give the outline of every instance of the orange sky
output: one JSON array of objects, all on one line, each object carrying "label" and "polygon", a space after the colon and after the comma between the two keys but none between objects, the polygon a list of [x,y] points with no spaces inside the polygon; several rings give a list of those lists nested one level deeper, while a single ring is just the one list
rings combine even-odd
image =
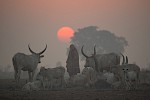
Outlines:
[{"label": "orange sky", "polygon": [[110,31],[114,33],[119,36],[124,36],[129,43],[129,47],[126,48],[125,54],[129,56],[129,62],[137,62],[141,67],[145,67],[150,60],[150,44],[149,46],[150,41],[149,36],[150,38],[150,29],[149,31],[150,23],[150,0],[73,0],[75,1],[67,0],[0,0],[0,12],[1,14],[0,19],[1,23],[0,24],[1,29],[0,30],[0,42],[1,50],[0,55],[4,57],[0,62],[1,66],[2,65],[12,64],[11,57],[17,52],[22,52],[29,53],[27,46],[29,42],[32,44],[32,48],[36,51],[39,51],[43,49],[46,43],[48,44],[48,49],[45,57],[42,64],[46,65],[55,66],[57,61],[61,61],[65,67],[66,53],[66,47],[69,47],[68,44],[61,43],[57,38],[57,30],[63,26],[69,26],[76,30],[87,26],[94,25],[98,26],[101,29],[105,29]]}]

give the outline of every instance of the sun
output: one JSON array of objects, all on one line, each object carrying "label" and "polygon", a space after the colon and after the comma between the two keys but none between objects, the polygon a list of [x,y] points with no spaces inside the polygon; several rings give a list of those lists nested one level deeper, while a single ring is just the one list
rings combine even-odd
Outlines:
[{"label": "sun", "polygon": [[72,36],[73,38],[74,32],[74,31],[71,27],[65,26],[63,27],[62,27],[58,30],[57,35],[58,39],[63,42],[67,42],[67,44],[70,40]]}]

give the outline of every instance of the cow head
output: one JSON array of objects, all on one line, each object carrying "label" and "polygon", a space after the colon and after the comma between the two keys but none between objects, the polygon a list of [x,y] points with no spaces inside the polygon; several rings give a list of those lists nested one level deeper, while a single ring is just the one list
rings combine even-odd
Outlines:
[{"label": "cow head", "polygon": [[127,73],[129,69],[124,67],[123,66],[122,71],[125,73]]},{"label": "cow head", "polygon": [[46,74],[47,69],[45,67],[41,66],[40,70],[36,77],[36,80],[38,80],[42,81],[45,77],[47,73]]},{"label": "cow head", "polygon": [[44,76],[45,73],[46,75],[46,70],[48,70],[44,67],[41,67],[39,73],[39,75]]},{"label": "cow head", "polygon": [[87,56],[83,51],[83,47],[84,47],[83,45],[81,51],[84,57],[85,55],[86,58],[86,62],[84,66],[85,67],[90,67],[95,68],[95,61],[94,57],[96,56],[96,52],[95,47],[94,45],[94,54],[91,55],[93,56]]},{"label": "cow head", "polygon": [[30,46],[28,45],[29,50],[32,54],[37,62],[40,63],[41,63],[40,58],[44,57],[44,55],[42,55],[45,51],[47,48],[47,44],[44,50],[39,53],[35,53],[35,52],[31,50]]}]

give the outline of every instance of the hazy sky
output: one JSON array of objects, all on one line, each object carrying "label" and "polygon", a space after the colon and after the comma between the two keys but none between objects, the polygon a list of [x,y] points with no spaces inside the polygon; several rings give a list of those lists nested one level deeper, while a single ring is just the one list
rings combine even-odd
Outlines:
[{"label": "hazy sky", "polygon": [[125,55],[128,55],[130,63],[136,62],[140,67],[146,67],[150,59],[150,1],[148,0],[0,0],[0,60],[0,65],[4,66],[9,64],[12,65],[12,61],[11,60],[13,55],[18,52],[22,52],[30,55],[27,45],[30,43],[31,48],[36,52],[38,52],[44,49],[47,43],[48,47],[45,53],[44,53],[46,57],[42,58],[42,63],[38,66],[44,65],[48,65],[51,67],[56,67],[56,62],[61,61],[65,67],[67,58],[66,53],[66,48],[69,47],[69,44],[63,43],[57,39],[57,33],[58,29],[64,26],[68,26],[72,27],[75,31],[79,28],[81,28],[93,25],[98,27],[103,30],[104,29],[114,33],[118,36],[122,36],[125,37],[129,44],[125,51]]}]

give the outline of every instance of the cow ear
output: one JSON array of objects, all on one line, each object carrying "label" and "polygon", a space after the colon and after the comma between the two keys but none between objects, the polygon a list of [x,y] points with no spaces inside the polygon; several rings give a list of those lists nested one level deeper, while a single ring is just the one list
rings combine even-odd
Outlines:
[{"label": "cow ear", "polygon": [[40,55],[40,58],[44,57],[44,55]]}]

